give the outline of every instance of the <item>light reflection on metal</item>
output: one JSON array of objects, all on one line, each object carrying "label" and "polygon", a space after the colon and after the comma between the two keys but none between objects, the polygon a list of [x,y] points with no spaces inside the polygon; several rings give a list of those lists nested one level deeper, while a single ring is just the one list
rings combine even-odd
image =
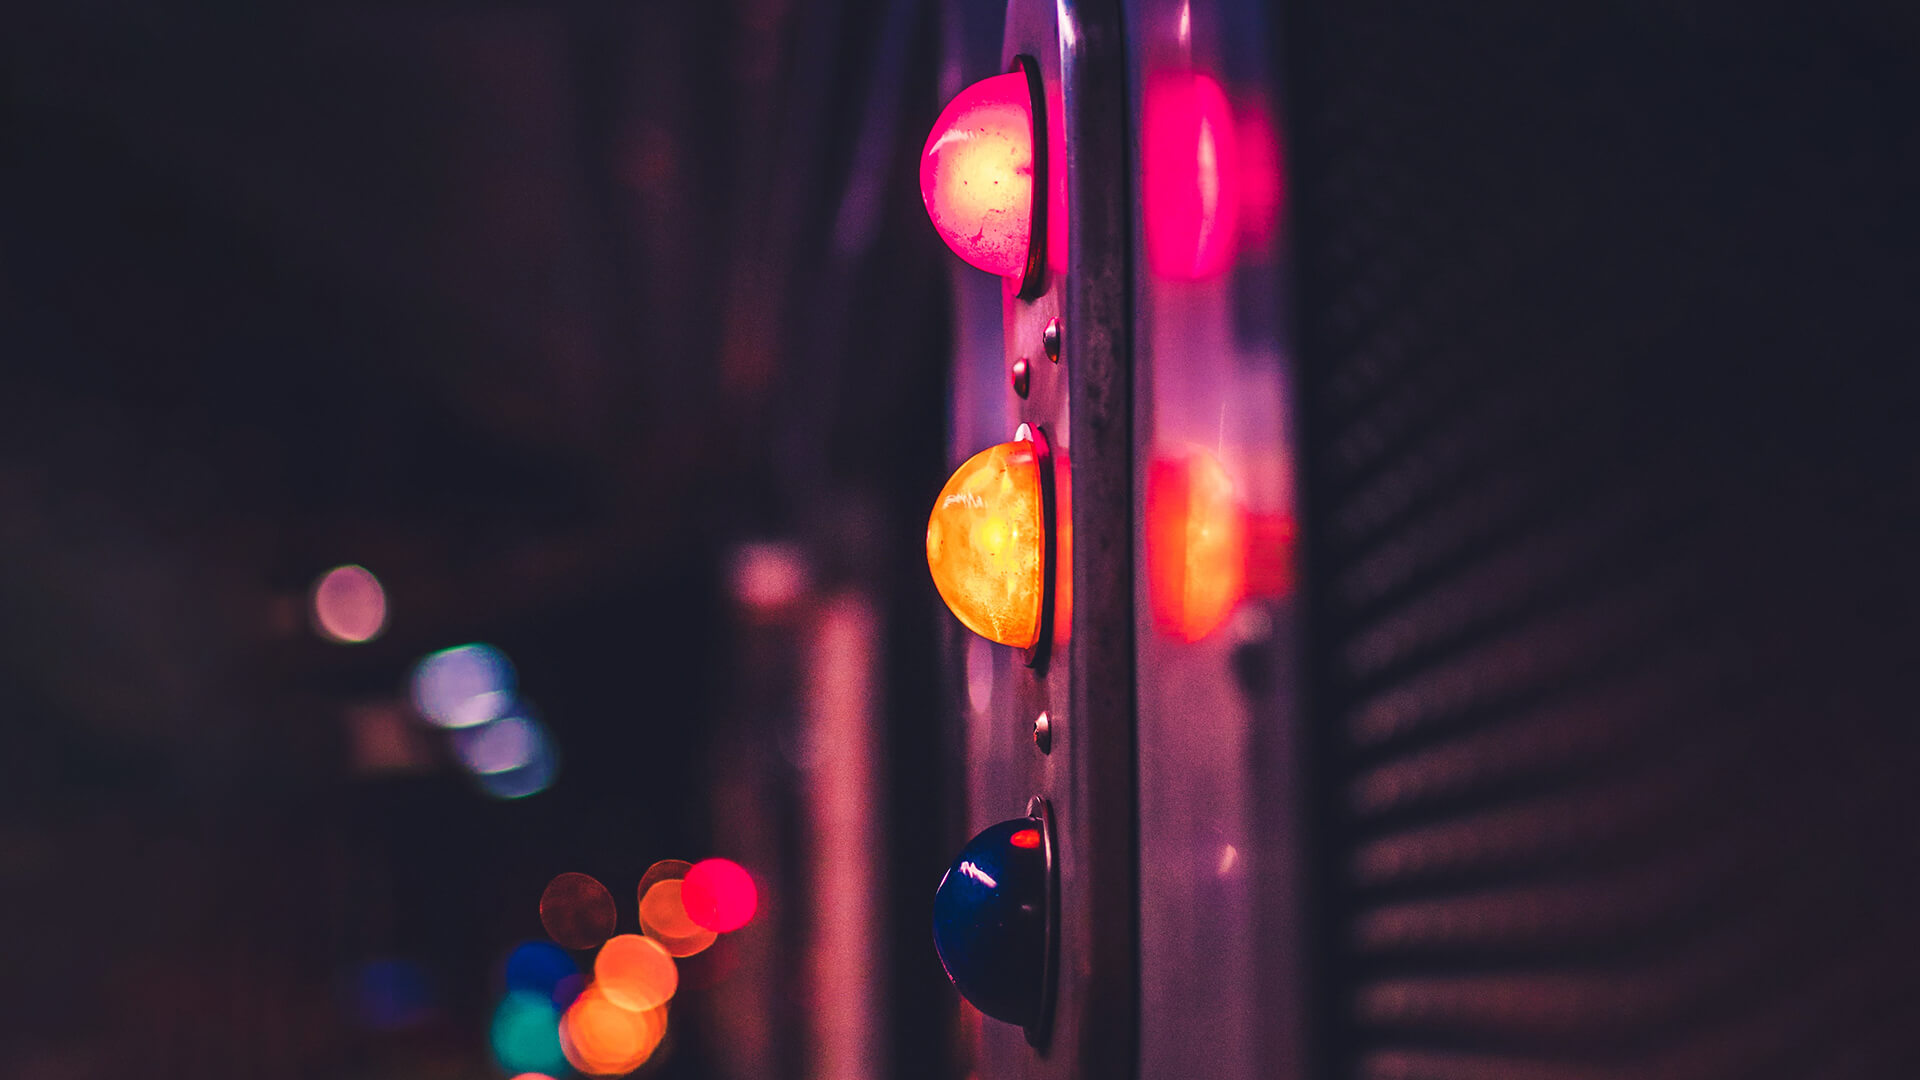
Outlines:
[{"label": "light reflection on metal", "polygon": [[1216,458],[1197,447],[1180,456],[1161,459],[1150,463],[1146,483],[1146,552],[1149,606],[1156,631],[1166,636],[1193,643],[1213,634],[1245,595],[1246,519],[1232,483]]},{"label": "light reflection on metal", "polygon": [[1238,144],[1240,202],[1238,216],[1238,244],[1242,259],[1273,256],[1280,230],[1285,192],[1283,151],[1277,123],[1265,104],[1256,99],[1236,101],[1235,128]]},{"label": "light reflection on metal", "polygon": [[1219,276],[1231,267],[1237,250],[1241,173],[1237,133],[1227,96],[1215,78],[1200,72],[1166,72],[1150,78],[1144,92],[1140,125],[1142,210],[1149,267],[1155,276],[1172,281],[1200,281]]}]

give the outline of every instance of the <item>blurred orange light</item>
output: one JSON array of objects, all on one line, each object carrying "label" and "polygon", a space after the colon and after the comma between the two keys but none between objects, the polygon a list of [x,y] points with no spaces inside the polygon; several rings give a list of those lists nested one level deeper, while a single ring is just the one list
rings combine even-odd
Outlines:
[{"label": "blurred orange light", "polygon": [[311,606],[314,626],[321,635],[334,642],[346,644],[363,643],[376,637],[384,629],[387,611],[384,589],[372,573],[357,565],[344,565],[329,571],[318,580],[312,589]]},{"label": "blurred orange light", "polygon": [[664,1008],[633,1010],[618,1006],[597,984],[584,991],[562,1015],[559,1025],[560,1046],[569,1063],[581,1073],[594,1076],[620,1076],[635,1070],[651,1056],[665,1034],[667,1021]]},{"label": "blurred orange light", "polygon": [[964,89],[941,113],[923,150],[919,175],[923,199],[934,226],[951,249],[969,264],[1007,278],[1024,274],[1029,255],[1034,170],[1030,90],[1025,73],[1015,72],[988,78]]},{"label": "blurred orange light", "polygon": [[643,932],[660,943],[670,955],[679,958],[695,955],[712,945],[717,938],[717,933],[702,927],[693,921],[686,911],[683,898],[683,881],[678,879],[658,881],[642,896],[639,907],[639,919]]},{"label": "blurred orange light", "polygon": [[678,987],[678,969],[673,958],[658,941],[636,934],[622,934],[609,939],[599,952],[594,965],[595,985],[608,1001],[623,1008],[638,1011],[656,1008],[672,998]]},{"label": "blurred orange light", "polygon": [[751,875],[738,864],[726,859],[714,858],[694,864],[683,881],[682,895],[687,913],[696,924],[716,932],[730,932],[745,926],[752,918],[757,908],[758,892]]},{"label": "blurred orange light", "polygon": [[1200,281],[1227,271],[1234,259],[1242,175],[1232,114],[1226,95],[1217,80],[1200,72],[1177,72],[1150,78],[1143,96],[1141,127],[1141,170],[1142,210],[1149,267],[1156,276],[1178,281]]},{"label": "blurred orange light", "polygon": [[1013,833],[1008,840],[1013,846],[1025,849],[1037,848],[1040,844],[1041,838],[1039,832],[1034,829],[1023,829]]},{"label": "blurred orange light", "polygon": [[612,934],[616,924],[616,912],[611,894],[598,880],[584,873],[570,872],[555,876],[543,892],[539,906],[542,925],[556,943],[568,949],[583,950],[599,946]]},{"label": "blurred orange light", "polygon": [[1156,460],[1149,465],[1146,496],[1146,550],[1150,609],[1157,631],[1187,643],[1203,639],[1220,626],[1246,593],[1247,519],[1226,472],[1212,455],[1196,448],[1182,457]]},{"label": "blurred orange light", "polygon": [[927,526],[927,558],[936,587],[949,608],[970,630],[993,641],[1020,648],[1031,648],[1039,640],[1044,596],[1045,519],[1039,461],[1033,442],[1021,441],[990,446],[961,465],[940,493]]}]

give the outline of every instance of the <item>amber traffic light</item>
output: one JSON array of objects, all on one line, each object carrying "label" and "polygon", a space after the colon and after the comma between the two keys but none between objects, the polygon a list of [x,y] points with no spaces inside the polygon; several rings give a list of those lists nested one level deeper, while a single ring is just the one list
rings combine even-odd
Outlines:
[{"label": "amber traffic light", "polygon": [[927,558],[934,582],[948,608],[971,630],[993,641],[1019,648],[1033,648],[1041,638],[1044,606],[1047,515],[1040,448],[1032,438],[989,447],[961,464],[941,492],[930,517],[927,534]]}]

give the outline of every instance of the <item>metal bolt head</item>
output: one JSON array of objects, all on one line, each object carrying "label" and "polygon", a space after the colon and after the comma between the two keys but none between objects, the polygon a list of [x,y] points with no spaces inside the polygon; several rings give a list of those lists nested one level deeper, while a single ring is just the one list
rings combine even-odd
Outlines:
[{"label": "metal bolt head", "polygon": [[1043,331],[1042,340],[1043,348],[1050,361],[1057,364],[1061,354],[1061,329],[1059,317],[1055,317],[1050,319]]},{"label": "metal bolt head", "polygon": [[1021,398],[1026,398],[1029,392],[1031,372],[1028,360],[1024,358],[1015,360],[1011,370],[1013,391]]},{"label": "metal bolt head", "polygon": [[1050,718],[1049,713],[1042,711],[1035,720],[1033,727],[1033,739],[1038,750],[1044,754],[1050,753],[1051,743]]}]

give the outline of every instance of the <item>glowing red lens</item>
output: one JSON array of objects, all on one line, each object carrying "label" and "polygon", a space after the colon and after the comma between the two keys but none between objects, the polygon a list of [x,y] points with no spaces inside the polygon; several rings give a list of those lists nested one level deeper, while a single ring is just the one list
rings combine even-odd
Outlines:
[{"label": "glowing red lens", "polygon": [[1235,257],[1241,174],[1232,110],[1220,83],[1205,74],[1185,72],[1161,75],[1149,81],[1144,96],[1141,126],[1143,213],[1148,262],[1155,276],[1180,281],[1205,280],[1227,271]]},{"label": "glowing red lens", "polygon": [[1016,847],[1026,849],[1037,848],[1040,844],[1040,833],[1034,829],[1023,829],[1013,833],[1009,839],[1011,844]]},{"label": "glowing red lens", "polygon": [[922,153],[920,179],[924,202],[934,225],[950,248],[969,264],[1004,277],[1023,276],[1029,255],[1034,172],[1031,101],[1026,74],[1016,72],[985,79],[963,90],[941,113]]},{"label": "glowing red lens", "polygon": [[729,932],[741,928],[751,920],[757,908],[757,888],[746,870],[730,860],[715,858],[693,864],[682,883],[681,895],[687,916],[702,928],[717,932]]}]

